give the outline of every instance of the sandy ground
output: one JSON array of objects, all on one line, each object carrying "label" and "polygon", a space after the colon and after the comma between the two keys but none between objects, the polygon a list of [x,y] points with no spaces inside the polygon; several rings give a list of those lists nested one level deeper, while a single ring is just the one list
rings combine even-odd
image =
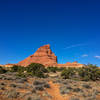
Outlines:
[{"label": "sandy ground", "polygon": [[50,81],[49,83],[51,87],[50,89],[47,89],[48,93],[52,96],[52,100],[69,100],[69,96],[62,96],[60,93],[59,88],[59,84],[55,84]]}]

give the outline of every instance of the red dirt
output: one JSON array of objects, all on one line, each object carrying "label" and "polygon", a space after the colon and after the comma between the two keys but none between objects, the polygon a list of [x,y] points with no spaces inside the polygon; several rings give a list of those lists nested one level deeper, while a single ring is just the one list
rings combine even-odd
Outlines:
[{"label": "red dirt", "polygon": [[55,84],[51,82],[49,82],[49,83],[51,87],[50,89],[47,89],[47,92],[52,96],[52,100],[69,100],[69,96],[62,96],[60,93],[59,88],[59,84]]}]

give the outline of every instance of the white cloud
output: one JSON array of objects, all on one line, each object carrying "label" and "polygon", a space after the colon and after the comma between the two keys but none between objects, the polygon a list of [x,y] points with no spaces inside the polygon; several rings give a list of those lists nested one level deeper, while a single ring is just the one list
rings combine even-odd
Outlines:
[{"label": "white cloud", "polygon": [[89,57],[87,56],[89,55],[86,54],[82,55],[82,57]]},{"label": "white cloud", "polygon": [[75,48],[76,47],[85,46],[87,44],[74,44],[76,45],[71,45],[67,47],[63,48],[66,49]]},{"label": "white cloud", "polygon": [[94,56],[95,58],[100,59],[100,56]]}]

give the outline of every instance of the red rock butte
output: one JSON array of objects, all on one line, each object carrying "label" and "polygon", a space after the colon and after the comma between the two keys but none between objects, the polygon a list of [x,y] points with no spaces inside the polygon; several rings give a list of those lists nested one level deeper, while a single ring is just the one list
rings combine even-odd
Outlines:
[{"label": "red rock butte", "polygon": [[51,51],[49,43],[48,45],[40,46],[42,47],[38,48],[38,50],[32,55],[20,62],[18,64],[22,66],[26,66],[32,63],[38,63],[42,64],[46,66],[53,66],[57,64],[57,58],[53,52]]},{"label": "red rock butte", "polygon": [[80,64],[76,62],[70,63],[71,62],[64,64],[58,64],[57,61],[57,56],[55,56],[55,55],[50,48],[50,47],[49,43],[48,45],[41,46],[41,47],[37,49],[37,50],[34,54],[30,56],[18,63],[18,65],[25,66],[27,66],[32,63],[38,63],[42,64],[47,67],[50,66],[56,67],[54,66],[59,67],[82,67],[83,65],[84,64]]}]

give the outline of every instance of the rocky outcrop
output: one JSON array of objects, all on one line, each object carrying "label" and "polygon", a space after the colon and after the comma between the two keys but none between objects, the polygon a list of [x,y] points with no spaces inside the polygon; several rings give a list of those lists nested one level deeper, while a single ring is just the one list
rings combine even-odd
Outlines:
[{"label": "rocky outcrop", "polygon": [[68,62],[64,64],[58,64],[57,61],[57,56],[55,56],[55,55],[50,48],[50,47],[49,43],[48,45],[40,46],[42,47],[38,48],[36,52],[32,55],[23,60],[17,64],[7,64],[3,66],[8,67],[13,67],[11,66],[16,65],[25,66],[25,67],[32,63],[38,63],[42,64],[47,67],[49,66],[49,67],[53,66],[54,67],[74,67],[78,68],[79,67],[83,67],[84,65],[79,63],[76,61],[72,63]]},{"label": "rocky outcrop", "polygon": [[18,65],[25,66],[26,66],[32,63],[40,63],[46,66],[53,66],[57,65],[57,58],[53,52],[51,51],[49,43],[48,45],[40,46],[42,47],[38,48],[38,50],[32,55],[22,61],[18,63]]},{"label": "rocky outcrop", "polygon": [[79,63],[76,61],[71,63],[69,62],[68,62],[64,64],[58,64],[57,67],[74,67],[78,68],[79,67],[83,67],[84,65]]},{"label": "rocky outcrop", "polygon": [[3,66],[6,67],[12,67],[17,64],[7,64]]}]

